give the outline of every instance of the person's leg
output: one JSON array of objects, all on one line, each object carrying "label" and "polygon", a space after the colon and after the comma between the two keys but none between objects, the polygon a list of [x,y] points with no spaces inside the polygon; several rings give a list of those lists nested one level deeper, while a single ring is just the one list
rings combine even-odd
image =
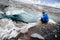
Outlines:
[{"label": "person's leg", "polygon": [[47,24],[47,22],[44,18],[43,23]]},{"label": "person's leg", "polygon": [[44,19],[42,17],[41,19],[42,25],[44,23]]},{"label": "person's leg", "polygon": [[45,19],[41,18],[42,25],[43,23],[47,23]]}]

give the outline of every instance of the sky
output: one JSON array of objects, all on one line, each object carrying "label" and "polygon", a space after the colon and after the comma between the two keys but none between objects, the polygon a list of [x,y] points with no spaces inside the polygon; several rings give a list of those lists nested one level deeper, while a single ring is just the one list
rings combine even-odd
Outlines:
[{"label": "sky", "polygon": [[45,1],[47,3],[60,3],[60,0],[36,0],[34,1],[39,1],[43,3]]}]

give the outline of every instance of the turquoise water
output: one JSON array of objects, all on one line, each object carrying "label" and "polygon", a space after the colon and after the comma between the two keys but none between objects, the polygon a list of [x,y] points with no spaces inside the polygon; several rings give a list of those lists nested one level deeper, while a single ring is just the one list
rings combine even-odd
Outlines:
[{"label": "turquoise water", "polygon": [[21,13],[20,15],[22,19],[23,20],[27,22],[37,22],[38,18],[39,18],[38,15],[40,13],[36,13],[31,11],[25,10],[25,13]]},{"label": "turquoise water", "polygon": [[[36,13],[32,11],[27,10],[23,10],[22,14],[20,11],[20,13],[16,12],[11,12],[15,15],[18,15],[14,17],[13,15],[9,15],[3,16],[5,15],[0,13],[0,17],[3,18],[17,18],[15,19],[19,20],[17,19],[22,20],[26,22],[37,22],[37,21],[40,16],[38,18],[38,14],[40,13]],[[17,14],[14,14],[15,13]]]},{"label": "turquoise water", "polygon": [[[2,18],[6,18],[11,19],[16,21],[20,20],[22,20],[26,22],[33,23],[37,22],[39,19],[39,17],[40,19],[42,15],[41,14],[41,13],[31,11],[27,10],[23,10],[21,13],[21,10],[19,10],[16,12],[17,11],[12,12],[13,14],[13,15],[9,14],[11,15],[0,14],[1,19]],[[51,17],[50,20],[51,22],[55,22],[54,21]],[[15,16],[13,16],[14,14]],[[18,11],[19,11],[20,12],[18,12]],[[8,13],[7,12],[7,14],[8,14]],[[15,13],[16,13],[17,14],[15,14]],[[20,21],[20,22],[21,22],[22,21]]]}]

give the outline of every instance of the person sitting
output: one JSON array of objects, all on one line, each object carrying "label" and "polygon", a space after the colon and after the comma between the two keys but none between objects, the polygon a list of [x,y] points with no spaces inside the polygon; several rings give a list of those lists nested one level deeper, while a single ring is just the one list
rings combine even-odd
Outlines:
[{"label": "person sitting", "polygon": [[41,20],[42,24],[44,23],[48,23],[49,19],[48,14],[44,12],[42,12],[43,16],[42,14]]}]

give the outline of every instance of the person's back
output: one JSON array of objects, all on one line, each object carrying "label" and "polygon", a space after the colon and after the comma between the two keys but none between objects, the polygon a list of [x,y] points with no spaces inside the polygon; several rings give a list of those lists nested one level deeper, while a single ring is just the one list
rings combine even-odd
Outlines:
[{"label": "person's back", "polygon": [[44,23],[48,23],[49,19],[48,14],[47,15],[44,11],[43,13],[43,16],[41,18],[41,22]]}]

